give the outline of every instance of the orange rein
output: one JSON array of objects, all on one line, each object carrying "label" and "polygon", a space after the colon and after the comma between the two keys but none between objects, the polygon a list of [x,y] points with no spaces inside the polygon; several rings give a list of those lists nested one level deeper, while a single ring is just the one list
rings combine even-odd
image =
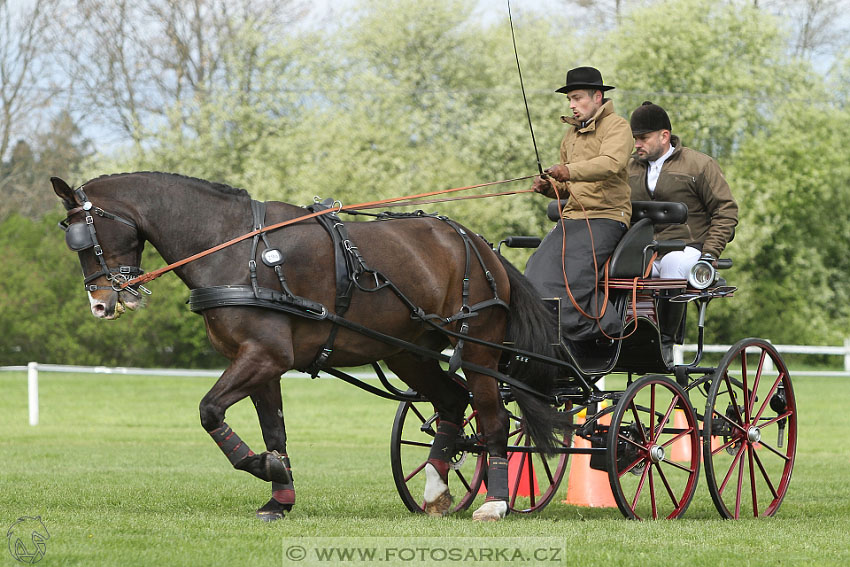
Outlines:
[{"label": "orange rein", "polygon": [[[398,206],[412,204],[411,200],[449,193],[463,191],[482,187],[508,183],[533,178],[536,174],[515,178],[429,192],[406,196],[397,197],[321,210],[255,230],[203,251],[148,273],[136,277],[121,284],[120,290],[130,286],[149,282],[170,271],[254,236],[329,213],[352,210],[375,208],[396,202]],[[491,194],[462,197],[458,199],[480,198],[531,192],[531,189]],[[451,199],[441,199],[433,201],[417,201],[422,203],[445,201]]]},{"label": "orange rein", "polygon": [[[608,271],[610,259],[606,260],[604,267],[603,285],[604,289],[603,304],[601,311],[596,316],[588,314],[580,307],[572,294],[566,273],[564,254],[566,245],[566,232],[565,229],[562,233],[562,271],[564,278],[565,288],[570,301],[575,309],[585,318],[593,320],[596,324],[603,336],[610,340],[624,340],[636,332],[637,326],[627,335],[620,337],[611,337],[601,328],[601,319],[604,315],[608,306],[609,288],[609,280]],[[581,207],[590,237],[592,255],[594,267],[594,272],[597,276],[593,300],[598,305],[599,282],[598,277],[599,270],[596,258],[595,247],[588,214],[579,200],[574,198],[567,184],[567,192]],[[632,292],[633,317],[637,319],[637,285],[639,278],[634,278]],[[657,255],[657,251],[651,257],[643,277],[648,277],[651,272],[652,265]],[[556,201],[560,202],[560,194],[553,183]],[[563,214],[560,221],[563,225]]]}]

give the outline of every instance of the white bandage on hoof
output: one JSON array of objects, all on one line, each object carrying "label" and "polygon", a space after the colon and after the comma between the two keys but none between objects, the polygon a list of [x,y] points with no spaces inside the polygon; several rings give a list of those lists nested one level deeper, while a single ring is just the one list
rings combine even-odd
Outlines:
[{"label": "white bandage on hoof", "polygon": [[486,502],[474,512],[472,517],[474,521],[498,521],[504,518],[508,509],[507,503],[501,500],[491,500]]},{"label": "white bandage on hoof", "polygon": [[425,511],[428,515],[435,516],[444,516],[449,513],[452,503],[452,498],[448,486],[432,464],[429,463],[425,465],[426,484],[424,492],[425,507]]}]

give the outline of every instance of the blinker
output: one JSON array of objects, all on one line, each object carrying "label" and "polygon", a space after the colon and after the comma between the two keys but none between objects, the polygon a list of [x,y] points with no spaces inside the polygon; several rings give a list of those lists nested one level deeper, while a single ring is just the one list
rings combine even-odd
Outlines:
[{"label": "blinker", "polygon": [[64,227],[66,244],[73,251],[78,252],[96,246],[91,233],[87,224],[82,222],[76,222]]}]

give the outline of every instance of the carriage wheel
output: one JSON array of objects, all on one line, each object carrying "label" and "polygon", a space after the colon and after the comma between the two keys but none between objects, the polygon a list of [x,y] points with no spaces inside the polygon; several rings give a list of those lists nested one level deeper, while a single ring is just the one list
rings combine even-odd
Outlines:
[{"label": "carriage wheel", "polygon": [[[510,430],[508,440],[508,477],[509,505],[511,512],[530,513],[540,510],[546,506],[556,494],[567,468],[569,454],[563,452],[548,456],[540,452],[526,431],[523,420],[519,415],[515,403],[507,404],[510,417]],[[562,437],[556,446],[560,449],[567,449],[571,445],[571,433]]]},{"label": "carriage wheel", "polygon": [[704,420],[703,449],[707,482],[714,503],[721,515],[728,518],[771,516],[776,513],[787,491],[795,458],[797,438],[797,410],[790,376],[784,362],[774,347],[767,341],[749,338],[741,340],[726,353],[716,371],[709,392]]},{"label": "carriage wheel", "polygon": [[[414,512],[424,512],[424,502],[423,497],[426,480],[424,470],[437,428],[437,416],[430,402],[401,402],[395,415],[391,436],[391,468],[397,490],[407,508]],[[469,507],[476,497],[486,468],[486,455],[476,436],[478,428],[477,413],[467,409],[461,434],[449,473],[449,485],[454,498],[453,512],[464,510]]]},{"label": "carriage wheel", "polygon": [[676,518],[682,516],[688,507],[697,486],[700,460],[700,433],[695,413],[684,390],[674,381],[664,376],[652,375],[640,379],[629,386],[618,401],[612,417],[607,441],[606,464],[613,495],[622,513],[629,519]]}]

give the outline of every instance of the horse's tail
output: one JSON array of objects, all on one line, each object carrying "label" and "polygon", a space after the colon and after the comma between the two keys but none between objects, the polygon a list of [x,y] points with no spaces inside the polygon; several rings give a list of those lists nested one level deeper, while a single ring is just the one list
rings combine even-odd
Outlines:
[{"label": "horse's tail", "polygon": [[[516,348],[558,359],[563,359],[561,348],[557,343],[558,332],[556,315],[547,307],[530,281],[503,257],[499,255],[510,282],[510,302],[508,340],[513,342]],[[523,415],[527,432],[537,447],[547,454],[552,453],[557,441],[556,432],[566,433],[569,429],[571,421],[567,415],[560,413],[549,403],[540,397],[514,386],[511,391]],[[542,394],[549,395],[559,374],[559,368],[555,365],[532,360],[511,365],[512,376]]]}]

